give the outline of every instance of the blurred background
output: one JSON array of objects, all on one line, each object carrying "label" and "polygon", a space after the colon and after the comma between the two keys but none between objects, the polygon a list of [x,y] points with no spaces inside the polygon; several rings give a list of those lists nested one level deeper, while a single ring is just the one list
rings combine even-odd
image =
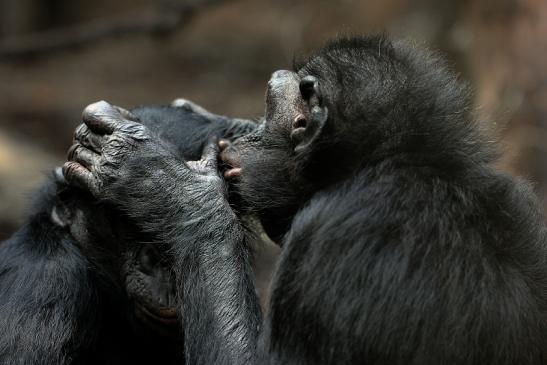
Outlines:
[{"label": "blurred background", "polygon": [[377,31],[413,39],[419,44],[439,50],[475,89],[476,108],[481,120],[503,144],[504,155],[499,167],[532,180],[545,205],[547,186],[547,0],[386,0],[382,1],[362,0],[193,0],[0,0],[0,239],[8,237],[22,221],[32,192],[54,166],[62,164],[82,109],[89,103],[102,99],[126,107],[144,104],[165,104],[180,96],[193,100],[211,111],[232,116],[252,118],[262,115],[264,87],[272,71],[291,67],[293,58],[319,46],[332,36]]}]

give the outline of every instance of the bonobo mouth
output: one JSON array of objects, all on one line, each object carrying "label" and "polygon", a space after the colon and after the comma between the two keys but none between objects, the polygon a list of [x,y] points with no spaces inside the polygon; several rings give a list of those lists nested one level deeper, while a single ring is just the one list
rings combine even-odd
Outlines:
[{"label": "bonobo mouth", "polygon": [[178,316],[175,308],[173,307],[154,308],[140,301],[135,301],[135,314],[137,318],[160,334],[167,336],[178,336],[180,331]]},{"label": "bonobo mouth", "polygon": [[221,170],[223,173],[225,179],[229,180],[239,178],[241,175],[240,158],[239,154],[236,149],[230,141],[223,139],[219,141],[220,154],[221,166]]},{"label": "bonobo mouth", "polygon": [[176,299],[174,282],[168,264],[162,261],[160,252],[156,246],[152,244],[145,244],[137,250],[131,251],[134,256],[129,262],[125,270],[128,273],[125,279],[126,284],[126,288],[129,298],[133,304],[134,314],[137,317],[138,321],[158,334],[168,336],[178,336],[180,329],[180,323],[177,313]]}]

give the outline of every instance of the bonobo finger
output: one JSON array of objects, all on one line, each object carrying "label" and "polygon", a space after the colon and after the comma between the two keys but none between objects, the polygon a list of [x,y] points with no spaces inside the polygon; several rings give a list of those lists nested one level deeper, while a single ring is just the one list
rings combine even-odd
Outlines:
[{"label": "bonobo finger", "polygon": [[98,166],[100,159],[100,155],[94,152],[82,145],[77,143],[71,146],[69,150],[67,159],[70,161],[74,161],[79,163],[88,169],[91,170],[93,166]]},{"label": "bonobo finger", "polygon": [[93,133],[87,126],[86,124],[81,124],[76,130],[74,136],[74,143],[79,143],[86,147],[91,149],[96,152],[100,152],[104,143],[107,141],[105,136]]},{"label": "bonobo finger", "polygon": [[193,111],[199,114],[208,113],[207,111],[198,105],[191,101],[183,98],[177,98],[171,102],[171,107],[183,108],[189,111]]},{"label": "bonobo finger", "polygon": [[189,101],[183,98],[178,98],[174,100],[173,100],[170,105],[172,107],[184,107],[188,105],[189,103]]},{"label": "bonobo finger", "polygon": [[218,120],[219,118],[218,116],[212,113],[195,103],[189,100],[182,98],[177,98],[171,102],[171,106],[178,108],[183,108],[188,111],[192,111],[193,112],[207,117],[213,120]]},{"label": "bonobo finger", "polygon": [[82,114],[82,118],[84,122],[93,132],[101,134],[110,134],[119,128],[120,124],[123,124],[124,118],[120,111],[105,101],[100,101],[89,105],[85,108]]},{"label": "bonobo finger", "polygon": [[97,182],[95,178],[92,173],[79,163],[75,162],[66,162],[62,168],[63,174],[67,182],[71,185],[81,188],[90,192],[95,196],[98,196],[99,191]]},{"label": "bonobo finger", "polygon": [[205,147],[202,154],[201,161],[204,162],[205,166],[208,168],[216,170],[218,166],[219,146],[217,138],[212,138],[209,142]]}]

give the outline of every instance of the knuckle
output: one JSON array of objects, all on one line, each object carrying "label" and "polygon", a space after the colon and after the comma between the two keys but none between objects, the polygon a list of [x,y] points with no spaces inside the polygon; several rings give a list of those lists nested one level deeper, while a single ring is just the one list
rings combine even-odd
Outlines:
[{"label": "knuckle", "polygon": [[81,124],[76,128],[75,132],[74,137],[78,140],[83,138],[87,136],[89,132],[89,131],[86,125],[85,124]]},{"label": "knuckle", "polygon": [[107,143],[107,147],[106,152],[110,152],[111,153],[115,151],[120,152],[128,148],[129,144],[127,140],[122,135],[118,134],[114,134],[108,139]]},{"label": "knuckle", "polygon": [[78,150],[80,146],[77,142],[76,144],[72,145],[69,149],[67,153],[67,159],[70,160],[74,160],[74,159],[77,154],[77,150]]},{"label": "knuckle", "polygon": [[139,123],[133,122],[126,122],[123,127],[123,131],[129,135],[132,139],[137,140],[144,140],[148,139],[149,135],[148,136],[148,131],[145,126]]},{"label": "knuckle", "polygon": [[63,174],[67,180],[72,180],[74,177],[76,173],[76,170],[77,164],[70,162],[68,162],[63,165],[62,170]]}]

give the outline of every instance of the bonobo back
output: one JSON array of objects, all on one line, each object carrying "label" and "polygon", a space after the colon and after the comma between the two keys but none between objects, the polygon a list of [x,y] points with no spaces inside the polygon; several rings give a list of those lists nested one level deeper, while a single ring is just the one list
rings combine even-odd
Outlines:
[{"label": "bonobo back", "polygon": [[492,168],[496,156],[491,142],[481,131],[472,111],[469,91],[439,58],[406,43],[375,36],[338,39],[312,55],[295,71],[280,70],[272,74],[266,94],[266,117],[260,130],[235,142],[222,156],[238,169],[233,184],[251,210],[257,211],[267,231],[284,246],[275,276],[263,349],[272,363],[373,364],[544,364],[547,360],[547,246],[544,223],[537,199],[527,185]]}]

